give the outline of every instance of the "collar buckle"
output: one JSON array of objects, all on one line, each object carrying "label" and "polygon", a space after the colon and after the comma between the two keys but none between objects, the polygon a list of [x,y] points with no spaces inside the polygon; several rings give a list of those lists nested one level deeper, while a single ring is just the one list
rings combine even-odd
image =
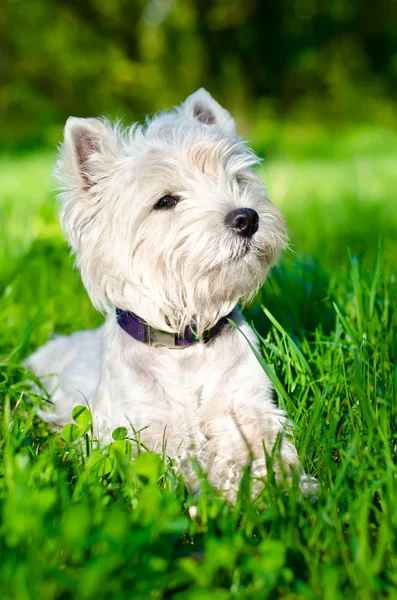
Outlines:
[{"label": "collar buckle", "polygon": [[170,349],[177,348],[177,334],[175,333],[167,332],[155,329],[149,325],[147,326],[148,340],[148,344],[153,347],[157,348],[161,347],[165,347]]}]

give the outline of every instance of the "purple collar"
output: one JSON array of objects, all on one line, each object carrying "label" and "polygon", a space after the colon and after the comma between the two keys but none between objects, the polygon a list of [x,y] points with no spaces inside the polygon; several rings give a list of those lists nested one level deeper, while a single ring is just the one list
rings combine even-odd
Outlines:
[{"label": "purple collar", "polygon": [[[116,308],[116,315],[117,321],[121,328],[136,340],[154,347],[165,347],[173,349],[177,348],[182,349],[200,341],[195,332],[195,326],[186,326],[183,335],[159,330],[152,327],[145,321],[133,313]],[[203,337],[203,342],[205,345],[221,332],[227,323],[231,313],[218,321],[212,328],[205,331]]]}]

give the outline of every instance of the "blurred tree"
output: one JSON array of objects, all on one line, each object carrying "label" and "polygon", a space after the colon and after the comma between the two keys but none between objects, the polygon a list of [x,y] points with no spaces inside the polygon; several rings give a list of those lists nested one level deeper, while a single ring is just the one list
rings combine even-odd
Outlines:
[{"label": "blurred tree", "polygon": [[266,97],[276,110],[287,111],[301,105],[316,106],[334,116],[367,112],[364,98],[392,98],[397,90],[397,2],[390,0],[282,0],[275,2],[260,0],[107,0],[5,0],[0,11],[0,112],[3,122],[0,132],[0,141],[4,144],[51,141],[59,136],[59,126],[69,114],[88,116],[102,113],[124,115],[130,120],[180,101],[197,87],[204,85],[232,110],[245,113]]}]

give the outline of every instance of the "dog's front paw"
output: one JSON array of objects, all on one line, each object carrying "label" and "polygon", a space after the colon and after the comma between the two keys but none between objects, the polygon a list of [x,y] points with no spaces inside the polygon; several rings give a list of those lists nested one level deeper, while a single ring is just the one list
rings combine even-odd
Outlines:
[{"label": "dog's front paw", "polygon": [[299,487],[301,492],[303,496],[308,498],[312,504],[316,503],[318,501],[320,489],[320,485],[318,481],[313,477],[304,473],[300,477],[299,483]]}]

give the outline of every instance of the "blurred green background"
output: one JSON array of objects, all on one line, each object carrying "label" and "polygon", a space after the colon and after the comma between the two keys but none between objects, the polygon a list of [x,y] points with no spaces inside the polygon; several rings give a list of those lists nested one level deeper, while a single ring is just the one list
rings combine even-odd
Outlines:
[{"label": "blurred green background", "polygon": [[38,143],[52,143],[59,138],[59,126],[69,115],[94,116],[102,113],[125,116],[127,121],[142,119],[145,114],[176,104],[198,87],[205,86],[236,115],[243,130],[250,131],[256,122],[287,115],[339,123],[347,121],[374,120],[387,127],[394,123],[392,100],[397,91],[397,3],[393,0],[286,0],[269,2],[261,0],[46,0],[3,0],[0,15],[0,113],[3,119],[0,141],[10,147]]}]

